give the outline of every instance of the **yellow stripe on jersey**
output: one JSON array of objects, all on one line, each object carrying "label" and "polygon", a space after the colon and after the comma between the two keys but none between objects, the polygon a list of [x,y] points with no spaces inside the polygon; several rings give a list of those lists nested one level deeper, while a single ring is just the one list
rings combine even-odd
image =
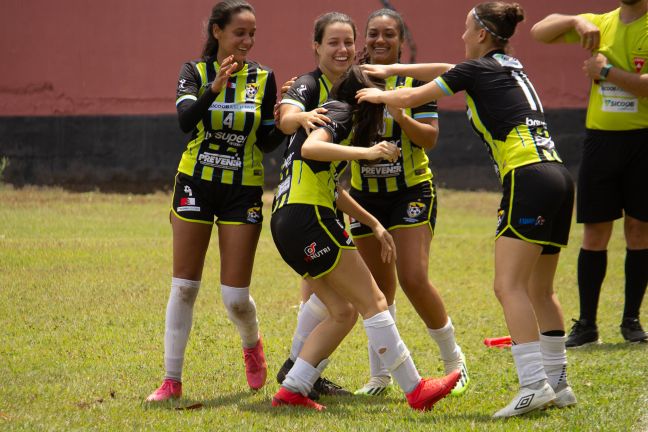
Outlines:
[{"label": "yellow stripe on jersey", "polygon": [[490,153],[501,181],[512,170],[519,167],[535,163],[546,161],[562,162],[554,147],[548,132],[537,129],[532,130],[526,124],[517,126],[511,130],[504,141],[494,139],[480,119],[473,99],[466,93],[466,99],[468,107],[468,115],[471,122],[489,148]]}]

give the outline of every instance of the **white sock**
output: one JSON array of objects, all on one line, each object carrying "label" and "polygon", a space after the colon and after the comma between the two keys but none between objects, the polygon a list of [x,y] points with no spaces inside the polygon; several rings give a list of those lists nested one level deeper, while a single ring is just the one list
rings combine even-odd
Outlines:
[{"label": "white sock", "polygon": [[165,378],[181,381],[184,357],[186,347],[192,325],[193,308],[199,289],[201,282],[177,278],[172,278],[171,289],[166,311],[164,346],[164,360],[166,373]]},{"label": "white sock", "polygon": [[565,345],[566,340],[566,336],[547,336],[540,334],[540,347],[542,355],[543,365],[548,378],[548,381],[554,390],[561,390],[567,386],[567,357]]},{"label": "white sock", "polygon": [[294,361],[298,358],[300,352],[307,338],[314,329],[318,325],[328,317],[328,311],[326,307],[316,295],[312,294],[307,302],[301,305],[298,315],[297,327],[293,336],[290,354],[290,359]]},{"label": "white sock", "polygon": [[[368,343],[368,349],[370,372],[370,377],[381,377],[390,376],[389,372],[385,366],[382,363],[379,356],[372,348],[370,343]],[[388,306],[388,310],[395,322],[395,315],[396,309],[395,303]]]},{"label": "white sock", "polygon": [[456,343],[454,329],[450,318],[449,316],[446,325],[438,329],[432,329],[428,328],[428,332],[438,345],[441,357],[444,362],[455,362],[461,357],[461,349]]},{"label": "white sock", "polygon": [[259,339],[259,330],[255,303],[253,299],[249,294],[249,287],[237,288],[221,284],[222,300],[230,319],[236,326],[241,337],[244,348],[251,348],[255,347]]},{"label": "white sock", "polygon": [[406,394],[414,390],[421,380],[421,378],[415,366],[407,348],[401,339],[393,319],[388,311],[383,311],[363,321],[364,327],[371,345],[399,385]]},{"label": "white sock", "polygon": [[511,349],[513,356],[517,372],[520,385],[522,387],[547,379],[543,364],[542,355],[540,347],[540,342],[531,342],[527,343],[513,345]]},{"label": "white sock", "polygon": [[317,367],[314,367],[304,360],[298,357],[281,385],[292,392],[302,394],[303,396],[307,396],[311,390],[315,382],[319,377],[328,363],[328,359],[324,359]]}]

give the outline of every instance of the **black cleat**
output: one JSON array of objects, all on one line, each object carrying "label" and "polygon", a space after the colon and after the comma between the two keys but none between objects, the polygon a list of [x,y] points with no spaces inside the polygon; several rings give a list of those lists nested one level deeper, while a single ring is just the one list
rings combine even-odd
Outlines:
[{"label": "black cleat", "polygon": [[[318,400],[321,395],[345,396],[353,394],[340,386],[332,382],[325,378],[320,377],[316,381],[308,396],[309,399],[314,400]],[[295,362],[288,358],[277,373],[276,378],[278,383],[282,384],[286,376],[293,366]]]},{"label": "black cleat", "polygon": [[313,390],[322,395],[333,396],[348,396],[352,395],[352,393],[338,385],[329,380],[321,377],[314,383]]},{"label": "black cleat", "polygon": [[648,341],[648,335],[643,329],[640,323],[638,318],[625,317],[622,322],[620,326],[621,332],[625,340],[629,342],[644,342]]},{"label": "black cleat", "polygon": [[573,320],[574,324],[566,341],[566,348],[572,348],[579,347],[594,343],[599,344],[601,343],[597,327],[595,323],[592,323],[584,319],[577,320]]}]

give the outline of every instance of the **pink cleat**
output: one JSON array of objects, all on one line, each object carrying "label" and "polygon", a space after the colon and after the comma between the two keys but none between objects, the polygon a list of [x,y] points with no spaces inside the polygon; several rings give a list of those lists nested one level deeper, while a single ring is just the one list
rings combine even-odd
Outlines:
[{"label": "pink cleat", "polygon": [[272,403],[272,407],[277,407],[283,405],[301,406],[317,410],[318,411],[322,411],[326,409],[325,405],[318,404],[318,403],[299,393],[295,393],[289,390],[284,387],[280,387],[279,391],[273,396]]},{"label": "pink cleat", "polygon": [[411,392],[405,395],[410,406],[416,410],[426,411],[432,409],[434,404],[449,394],[457,383],[461,376],[460,370],[456,369],[449,374],[442,378],[434,379],[432,378],[422,379],[418,386]]},{"label": "pink cleat", "polygon": [[251,389],[256,390],[260,389],[265,384],[267,373],[267,365],[265,357],[261,338],[260,337],[255,347],[251,348],[243,348],[244,360],[245,362],[246,376],[248,383]]},{"label": "pink cleat", "polygon": [[171,379],[164,379],[162,385],[151,394],[147,397],[146,402],[159,402],[166,401],[170,399],[177,399],[181,397],[182,393],[182,383]]}]

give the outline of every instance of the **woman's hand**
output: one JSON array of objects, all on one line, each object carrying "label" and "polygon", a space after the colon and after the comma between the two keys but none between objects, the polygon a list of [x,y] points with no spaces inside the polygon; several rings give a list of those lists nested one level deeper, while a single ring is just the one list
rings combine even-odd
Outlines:
[{"label": "woman's hand", "polygon": [[236,71],[238,64],[232,60],[235,60],[233,55],[224,59],[218,72],[214,80],[211,85],[211,91],[215,94],[219,94],[223,89],[232,73]]},{"label": "woman's hand", "polygon": [[383,159],[393,163],[393,162],[397,161],[400,155],[400,148],[394,144],[386,141],[382,141],[370,147],[366,148],[366,154],[365,159],[370,160],[381,160]]},{"label": "woman's hand", "polygon": [[369,76],[384,79],[388,78],[390,76],[395,75],[394,70],[394,66],[392,65],[363,64],[360,68],[369,75]]},{"label": "woman's hand", "polygon": [[328,110],[324,108],[320,107],[310,111],[301,113],[298,119],[300,126],[304,128],[308,136],[311,131],[319,126],[323,126],[332,121],[328,117],[324,115]]},{"label": "woman's hand", "polygon": [[280,89],[281,94],[282,98],[292,86],[297,79],[297,77],[292,77],[281,86],[281,91]]},{"label": "woman's hand", "polygon": [[404,109],[388,105],[386,107],[388,111],[392,117],[396,122],[400,124],[402,119],[405,115],[405,113]]},{"label": "woman's hand", "polygon": [[379,242],[381,246],[381,258],[384,263],[390,263],[396,259],[396,249],[395,244],[391,235],[380,223],[376,223],[378,224],[372,228],[375,237]]},{"label": "woman's hand", "polygon": [[581,41],[581,46],[589,51],[593,51],[599,48],[600,40],[600,30],[593,24],[587,20],[579,17],[576,22],[574,28],[576,32],[580,35]]},{"label": "woman's hand", "polygon": [[356,98],[359,103],[366,102],[373,103],[377,104],[382,103],[381,98],[383,91],[379,89],[375,88],[364,88],[359,90],[356,94]]}]

